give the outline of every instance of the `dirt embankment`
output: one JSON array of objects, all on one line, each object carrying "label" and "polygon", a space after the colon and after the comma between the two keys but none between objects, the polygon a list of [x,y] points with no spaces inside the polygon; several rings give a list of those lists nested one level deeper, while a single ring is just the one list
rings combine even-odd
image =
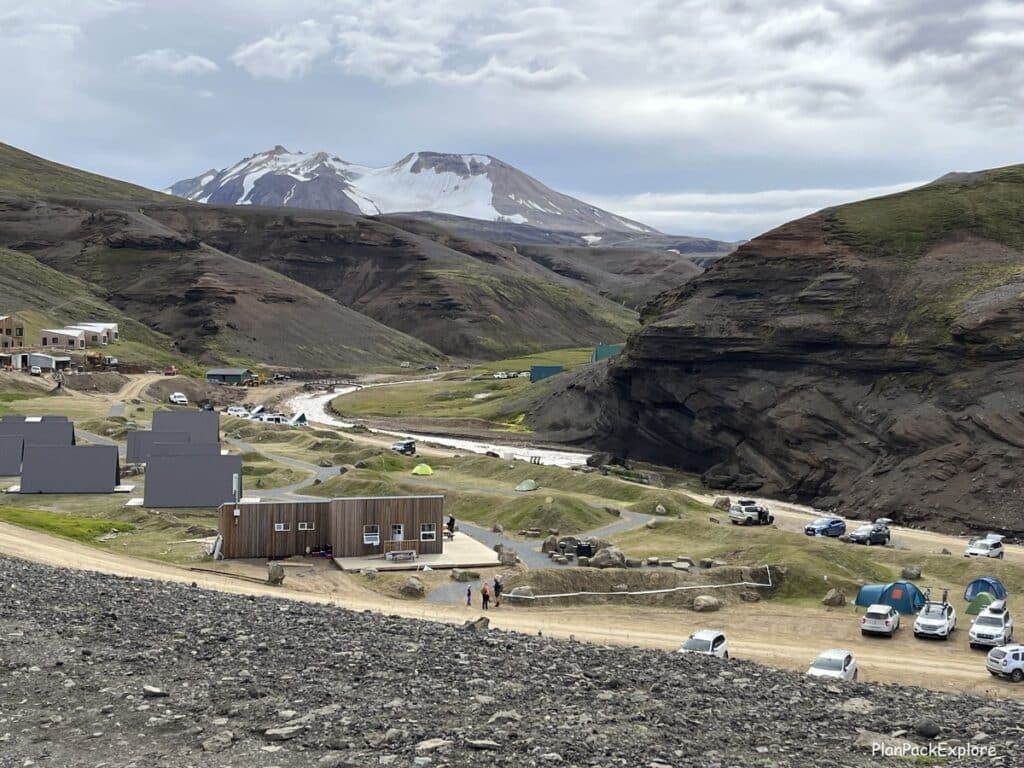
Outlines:
[{"label": "dirt embankment", "polygon": [[185,394],[191,404],[200,404],[206,402],[210,402],[216,406],[221,406],[242,403],[247,397],[249,390],[242,387],[212,385],[182,376],[165,377],[150,384],[144,391],[145,396],[160,402],[166,402],[172,393],[179,392]]},{"label": "dirt embankment", "polygon": [[91,372],[70,374],[65,377],[65,386],[69,389],[81,392],[87,392],[103,394],[115,394],[119,392],[129,383],[130,379],[126,376],[117,372],[109,371],[107,372]]}]

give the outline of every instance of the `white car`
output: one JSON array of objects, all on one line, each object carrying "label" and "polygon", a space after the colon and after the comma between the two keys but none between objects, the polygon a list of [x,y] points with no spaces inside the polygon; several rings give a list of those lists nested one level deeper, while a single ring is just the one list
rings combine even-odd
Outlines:
[{"label": "white car", "polygon": [[493,378],[503,380],[509,378],[509,373],[502,371],[500,371],[493,374]]},{"label": "white car", "polygon": [[229,416],[244,418],[247,418],[249,415],[249,411],[241,406],[229,406],[226,410],[226,414]]},{"label": "white car", "polygon": [[29,372],[31,376],[42,376],[42,370],[40,366],[31,366]]},{"label": "white car", "polygon": [[980,539],[975,539],[970,542],[964,553],[964,557],[986,557],[990,558],[1003,559],[1005,554],[1004,547],[1002,543],[1003,536],[996,534],[989,534],[985,537]]},{"label": "white car", "polygon": [[861,619],[861,631],[863,635],[874,634],[888,635],[891,639],[900,627],[900,613],[890,605],[876,604],[868,607],[864,615]]},{"label": "white car", "polygon": [[986,667],[991,674],[995,676],[1009,677],[1014,683],[1024,681],[1024,645],[1018,644],[1012,644],[992,649],[988,654],[986,661]]},{"label": "white car", "polygon": [[955,608],[947,602],[929,601],[924,606],[919,613],[914,623],[914,637],[930,637],[948,639],[950,635],[956,628],[957,617]]},{"label": "white car", "polygon": [[183,393],[179,392],[173,392],[169,397],[169,402],[172,404],[182,406],[188,406],[188,399]]},{"label": "white car", "polygon": [[850,651],[842,649],[832,649],[821,652],[808,669],[807,676],[854,681],[858,679],[858,667],[856,659]]},{"label": "white car", "polygon": [[713,656],[724,659],[729,659],[728,642],[725,635],[721,631],[704,629],[691,634],[687,640],[683,642],[677,653],[692,653]]},{"label": "white car", "polygon": [[1002,646],[1011,642],[1013,633],[1013,622],[1006,604],[1005,600],[999,600],[992,603],[984,609],[972,623],[969,633],[969,641],[971,648],[990,647]]}]

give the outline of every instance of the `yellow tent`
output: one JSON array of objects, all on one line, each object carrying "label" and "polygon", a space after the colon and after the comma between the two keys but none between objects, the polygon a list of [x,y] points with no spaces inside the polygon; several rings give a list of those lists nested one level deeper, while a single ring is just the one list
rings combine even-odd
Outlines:
[{"label": "yellow tent", "polygon": [[433,475],[433,469],[427,464],[422,463],[417,465],[416,465],[412,471],[412,474],[417,475]]}]

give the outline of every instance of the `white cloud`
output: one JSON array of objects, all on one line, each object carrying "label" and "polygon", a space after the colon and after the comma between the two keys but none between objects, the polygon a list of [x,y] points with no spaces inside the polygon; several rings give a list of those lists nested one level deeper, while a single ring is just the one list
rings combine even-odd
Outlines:
[{"label": "white cloud", "polygon": [[635,195],[599,196],[580,194],[587,201],[619,214],[645,223],[667,233],[714,236],[730,239],[736,237],[736,232],[747,232],[752,236],[824,208],[863,199],[892,194],[918,186],[924,182],[915,181],[900,184],[844,189],[818,189],[768,190],[745,193],[715,193],[693,192],[669,193],[644,193]]},{"label": "white cloud", "polygon": [[330,27],[312,19],[308,19],[280,30],[273,35],[241,47],[232,54],[231,60],[254,77],[288,80],[307,74],[315,61],[327,53],[331,47]]},{"label": "white cloud", "polygon": [[196,54],[182,53],[175,50],[166,48],[147,51],[132,57],[131,61],[141,69],[166,74],[178,76],[199,76],[208,74],[218,71],[219,67],[215,62],[207,58]]}]

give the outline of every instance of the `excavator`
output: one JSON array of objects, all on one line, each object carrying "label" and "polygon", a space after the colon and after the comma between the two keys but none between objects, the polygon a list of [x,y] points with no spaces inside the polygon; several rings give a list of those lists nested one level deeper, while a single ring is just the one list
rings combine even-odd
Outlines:
[{"label": "excavator", "polygon": [[118,358],[108,355],[104,355],[97,351],[86,353],[86,362],[88,367],[95,370],[116,370],[118,366]]}]

